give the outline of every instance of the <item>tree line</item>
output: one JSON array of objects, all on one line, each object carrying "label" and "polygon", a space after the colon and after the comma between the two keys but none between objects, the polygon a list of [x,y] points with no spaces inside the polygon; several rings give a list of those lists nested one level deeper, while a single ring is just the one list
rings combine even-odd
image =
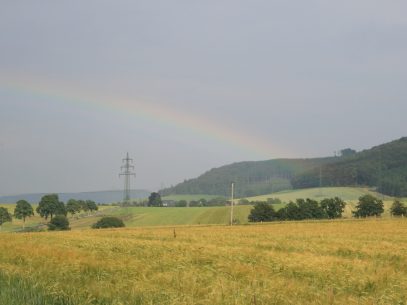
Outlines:
[{"label": "tree line", "polygon": [[[346,205],[346,203],[340,198],[336,197],[334,198],[327,198],[319,202],[312,199],[297,199],[295,202],[291,201],[284,207],[276,211],[271,203],[263,201],[258,202],[254,202],[254,206],[248,217],[249,222],[263,222],[276,221],[295,220],[318,219],[334,219],[341,218]],[[384,211],[384,206],[383,201],[371,195],[364,195],[359,198],[355,211],[352,212],[353,216],[357,218],[362,218],[374,216],[380,216]],[[391,215],[396,216],[402,216],[407,217],[407,208],[400,200],[396,199],[393,203],[390,210]]]},{"label": "tree line", "polygon": [[[66,218],[69,212],[72,216],[82,211],[86,212],[90,212],[98,210],[98,206],[93,200],[80,200],[70,199],[65,205],[61,200],[60,202],[57,194],[47,194],[42,197],[36,209],[37,214],[46,220],[50,219],[48,226],[51,231],[60,228],[69,229],[69,222]],[[13,214],[10,213],[6,207],[0,207],[0,230],[3,223],[7,222],[11,222],[13,217],[17,219],[23,220],[23,230],[25,226],[26,219],[34,215],[34,210],[31,204],[25,200],[18,200]]]}]

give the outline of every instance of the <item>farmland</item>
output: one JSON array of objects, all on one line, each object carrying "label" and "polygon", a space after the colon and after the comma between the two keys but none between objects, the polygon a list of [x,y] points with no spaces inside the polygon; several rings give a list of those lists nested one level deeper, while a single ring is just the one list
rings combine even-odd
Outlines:
[{"label": "farmland", "polygon": [[111,230],[87,230],[64,232],[22,233],[0,233],[0,243],[2,247],[0,254],[0,304],[169,304],[386,304],[405,304],[407,300],[407,219],[374,219],[309,222],[293,222],[229,227],[225,226],[161,227],[132,228]]},{"label": "farmland", "polygon": [[[120,217],[125,223],[127,227],[152,226],[177,225],[193,225],[216,224],[223,225],[229,223],[229,219],[230,208],[225,206],[215,207],[195,207],[191,208],[179,207],[164,208],[146,207],[130,207],[120,208],[116,206],[100,206],[98,212],[94,213],[82,213],[73,217],[69,216],[70,225],[73,230],[84,229],[88,228],[101,217],[107,215]],[[278,197],[284,202],[301,198],[308,198],[319,200],[328,197],[333,197],[338,196],[344,199],[348,203],[343,214],[343,218],[352,218],[352,212],[359,197],[365,194],[371,194],[380,198],[383,196],[365,188],[338,187],[334,188],[318,188],[280,192],[267,195],[247,198],[251,201],[264,200],[273,197]],[[248,217],[251,207],[250,205],[236,206],[234,215],[238,224],[245,224],[248,222]],[[4,223],[2,231],[14,231],[22,229],[22,221],[14,218],[12,223]],[[170,200],[197,200],[201,198],[211,199],[215,196],[201,195],[176,195]],[[37,215],[27,219],[26,226],[30,227],[34,227],[45,223],[46,222]],[[385,196],[384,201],[385,211],[382,217],[388,217],[393,198]],[[15,204],[0,204],[0,206],[6,207],[11,212],[13,212]],[[277,210],[285,204],[278,204],[273,206]]]}]

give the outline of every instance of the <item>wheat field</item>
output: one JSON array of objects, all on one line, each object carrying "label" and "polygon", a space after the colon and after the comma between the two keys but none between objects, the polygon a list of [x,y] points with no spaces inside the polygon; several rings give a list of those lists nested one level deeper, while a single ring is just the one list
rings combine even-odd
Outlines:
[{"label": "wheat field", "polygon": [[110,230],[90,230],[63,232],[23,233],[0,233],[0,304],[44,304],[117,304],[235,304],[396,304],[407,304],[407,219],[373,219],[360,220],[295,222],[234,226],[196,226],[133,228]]}]

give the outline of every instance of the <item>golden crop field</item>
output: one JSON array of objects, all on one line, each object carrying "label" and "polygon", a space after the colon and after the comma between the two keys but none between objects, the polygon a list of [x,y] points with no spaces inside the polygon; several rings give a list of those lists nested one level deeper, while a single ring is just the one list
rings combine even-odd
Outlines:
[{"label": "golden crop field", "polygon": [[117,304],[232,304],[236,305],[257,304],[407,304],[407,219],[388,219],[294,222],[236,226],[204,226],[160,227],[32,233],[0,233],[0,304],[43,304]]}]

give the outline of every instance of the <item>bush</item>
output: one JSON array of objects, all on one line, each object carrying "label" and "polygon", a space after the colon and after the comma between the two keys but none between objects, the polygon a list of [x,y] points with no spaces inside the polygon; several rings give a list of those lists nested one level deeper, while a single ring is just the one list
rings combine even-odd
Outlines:
[{"label": "bush", "polygon": [[66,216],[62,215],[58,215],[54,217],[53,217],[51,221],[47,224],[48,226],[48,230],[53,231],[59,231],[66,230],[70,230],[69,223],[69,222]]},{"label": "bush", "polygon": [[105,228],[116,228],[125,227],[125,225],[121,219],[116,217],[103,217],[97,222],[93,225],[92,224],[92,228],[96,229]]}]

